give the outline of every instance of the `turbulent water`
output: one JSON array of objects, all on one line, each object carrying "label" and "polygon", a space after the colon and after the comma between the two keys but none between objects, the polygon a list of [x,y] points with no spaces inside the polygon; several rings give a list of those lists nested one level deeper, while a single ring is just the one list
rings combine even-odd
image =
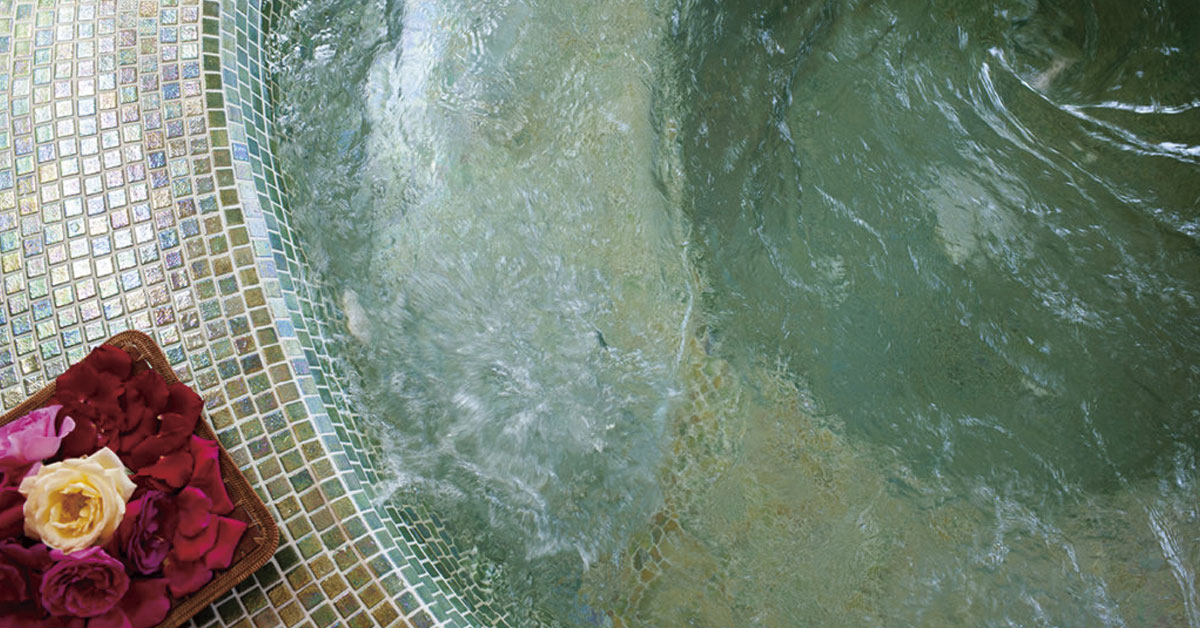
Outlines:
[{"label": "turbulent water", "polygon": [[1190,2],[879,1],[788,2],[308,0],[272,25],[280,154],[299,236],[347,318],[347,353],[359,371],[363,402],[384,435],[398,492],[431,502],[486,586],[470,593],[524,625],[703,626],[1200,626],[1200,511],[1200,326],[1200,5]]}]

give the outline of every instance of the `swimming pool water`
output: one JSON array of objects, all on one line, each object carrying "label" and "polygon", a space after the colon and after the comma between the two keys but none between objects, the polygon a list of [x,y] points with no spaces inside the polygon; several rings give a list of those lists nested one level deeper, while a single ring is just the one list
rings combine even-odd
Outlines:
[{"label": "swimming pool water", "polygon": [[279,154],[300,236],[343,307],[360,396],[387,442],[396,491],[432,501],[495,603],[514,610],[522,625],[717,626],[1199,625],[1197,505],[1200,140],[1200,8],[1190,3],[891,1],[784,2],[312,0],[296,5],[272,33]]}]

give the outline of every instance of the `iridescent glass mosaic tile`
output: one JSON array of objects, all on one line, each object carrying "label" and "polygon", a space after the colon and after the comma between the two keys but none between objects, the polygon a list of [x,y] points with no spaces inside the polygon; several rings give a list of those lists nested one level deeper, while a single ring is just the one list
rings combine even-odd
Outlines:
[{"label": "iridescent glass mosaic tile", "polygon": [[0,401],[11,408],[111,334],[133,327],[154,335],[180,377],[201,392],[217,434],[281,523],[282,543],[273,561],[192,622],[198,626],[317,626],[496,625],[504,620],[478,622],[443,571],[454,572],[450,548],[438,541],[418,554],[405,530],[437,521],[417,508],[376,508],[377,448],[348,401],[328,349],[338,315],[309,283],[302,252],[288,230],[281,183],[269,154],[270,103],[265,94],[260,5],[243,0],[219,3],[194,0],[17,0],[0,6],[0,256]]}]

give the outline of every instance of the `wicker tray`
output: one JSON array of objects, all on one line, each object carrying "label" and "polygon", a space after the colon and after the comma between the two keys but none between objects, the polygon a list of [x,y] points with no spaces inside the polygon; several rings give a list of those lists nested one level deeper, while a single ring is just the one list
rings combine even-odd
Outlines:
[{"label": "wicker tray", "polygon": [[[247,523],[247,528],[234,553],[233,561],[228,569],[214,573],[213,579],[201,589],[177,601],[158,628],[176,628],[252,574],[269,560],[278,546],[279,534],[277,525],[269,511],[221,444],[208,422],[201,416],[194,433],[198,436],[216,441],[219,448],[219,462],[222,476],[235,509],[229,516]],[[165,379],[168,385],[179,381],[162,351],[150,337],[138,331],[126,331],[110,338],[103,343],[123,349],[133,357],[135,362],[144,360]],[[0,417],[0,425],[7,424],[44,405],[54,395],[56,384],[52,382],[18,406]]]}]

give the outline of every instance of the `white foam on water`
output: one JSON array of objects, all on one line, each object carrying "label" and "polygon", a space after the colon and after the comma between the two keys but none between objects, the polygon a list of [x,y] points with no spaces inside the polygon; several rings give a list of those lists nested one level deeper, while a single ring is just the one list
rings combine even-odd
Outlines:
[{"label": "white foam on water", "polygon": [[367,178],[377,192],[374,275],[387,278],[378,295],[358,294],[367,323],[355,316],[356,336],[369,339],[376,363],[387,366],[390,397],[402,400],[395,416],[382,418],[400,426],[391,445],[396,466],[410,484],[485,504],[488,524],[532,557],[570,550],[589,562],[653,513],[659,499],[656,477],[664,421],[676,393],[681,342],[688,332],[693,297],[677,209],[667,200],[659,156],[671,153],[654,129],[651,99],[663,21],[641,2],[563,3],[540,7],[410,1],[397,46],[378,53],[365,88],[370,129]]}]

